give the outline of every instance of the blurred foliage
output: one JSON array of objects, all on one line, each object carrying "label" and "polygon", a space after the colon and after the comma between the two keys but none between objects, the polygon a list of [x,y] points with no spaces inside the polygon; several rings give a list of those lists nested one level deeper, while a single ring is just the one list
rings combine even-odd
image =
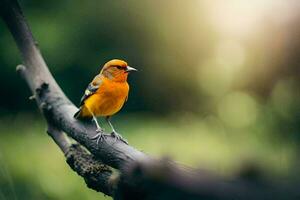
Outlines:
[{"label": "blurred foliage", "polygon": [[[131,88],[129,100],[118,116],[114,120],[131,144],[151,154],[158,155],[168,155],[181,162],[195,166],[200,166],[226,174],[236,170],[241,162],[256,162],[271,173],[286,175],[293,171],[297,163],[296,155],[299,151],[300,133],[300,65],[300,25],[299,0],[255,0],[250,2],[241,0],[222,1],[218,0],[192,0],[188,1],[172,0],[159,1],[143,0],[111,1],[107,0],[97,1],[70,1],[20,0],[23,10],[52,73],[69,98],[77,104],[85,88],[94,75],[98,73],[105,62],[113,58],[120,58],[128,61],[129,65],[139,69],[138,73],[130,75]],[[14,72],[14,68],[21,60],[15,44],[1,20],[0,25],[0,86],[1,90],[0,107],[0,176],[0,199],[96,199],[100,195],[86,188],[82,179],[69,169],[58,149],[44,133],[44,123],[32,113],[37,111],[35,103],[28,101],[30,93],[24,81]]]}]

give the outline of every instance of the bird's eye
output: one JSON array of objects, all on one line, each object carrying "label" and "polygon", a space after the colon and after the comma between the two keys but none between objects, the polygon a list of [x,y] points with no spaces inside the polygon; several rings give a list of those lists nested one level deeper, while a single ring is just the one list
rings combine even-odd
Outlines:
[{"label": "bird's eye", "polygon": [[121,70],[123,68],[121,66],[117,66],[117,69]]}]

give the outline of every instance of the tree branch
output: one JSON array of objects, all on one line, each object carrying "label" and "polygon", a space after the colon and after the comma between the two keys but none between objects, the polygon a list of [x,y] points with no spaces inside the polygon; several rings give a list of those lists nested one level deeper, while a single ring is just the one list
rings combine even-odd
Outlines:
[{"label": "tree branch", "polygon": [[154,161],[135,163],[135,165],[121,177],[118,193],[115,195],[123,197],[119,199],[165,199],[180,200],[184,199],[193,200],[197,200],[201,199],[208,200],[284,200],[294,200],[299,199],[300,195],[298,182],[290,182],[286,184],[278,182],[270,183],[261,179],[252,177],[242,178],[224,178],[203,170],[196,170],[180,165],[168,160],[160,160],[158,161]]}]

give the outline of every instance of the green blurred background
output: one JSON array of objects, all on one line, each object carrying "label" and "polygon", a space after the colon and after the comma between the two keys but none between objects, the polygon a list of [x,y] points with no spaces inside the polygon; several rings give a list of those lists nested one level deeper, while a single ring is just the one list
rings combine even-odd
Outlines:
[{"label": "green blurred background", "polygon": [[[120,58],[128,61],[129,65],[139,69],[139,72],[130,76],[131,89],[129,99],[124,108],[113,120],[117,128],[128,140],[130,144],[152,155],[167,156],[187,165],[204,168],[226,176],[232,176],[243,167],[255,166],[263,171],[263,176],[291,180],[297,173],[300,137],[300,25],[300,2],[296,0],[256,0],[252,1],[240,0],[192,0],[188,1],[174,0],[155,1],[149,0],[106,1],[78,0],[49,1],[43,0],[21,0],[21,5],[36,39],[52,73],[69,98],[77,105],[85,88],[93,76],[97,74],[104,63],[113,58]],[[36,107],[34,102],[28,100],[30,93],[26,84],[15,72],[15,66],[22,62],[16,46],[4,23],[0,20],[0,85],[1,89],[0,108],[0,199],[59,199],[110,199],[87,188],[83,180],[68,167],[61,152],[45,132],[45,124]]]}]

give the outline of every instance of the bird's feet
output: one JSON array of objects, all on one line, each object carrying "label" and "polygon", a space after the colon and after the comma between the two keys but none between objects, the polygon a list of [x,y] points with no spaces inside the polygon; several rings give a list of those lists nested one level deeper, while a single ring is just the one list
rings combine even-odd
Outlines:
[{"label": "bird's feet", "polygon": [[97,134],[95,136],[91,137],[91,140],[96,140],[97,145],[98,145],[100,140],[102,142],[103,141],[105,136],[104,131],[103,129],[99,129],[99,128],[96,130]]},{"label": "bird's feet", "polygon": [[115,142],[117,140],[121,140],[122,141],[126,144],[128,144],[127,140],[125,139],[119,134],[115,131],[114,130],[111,134],[111,136],[115,138]]}]

